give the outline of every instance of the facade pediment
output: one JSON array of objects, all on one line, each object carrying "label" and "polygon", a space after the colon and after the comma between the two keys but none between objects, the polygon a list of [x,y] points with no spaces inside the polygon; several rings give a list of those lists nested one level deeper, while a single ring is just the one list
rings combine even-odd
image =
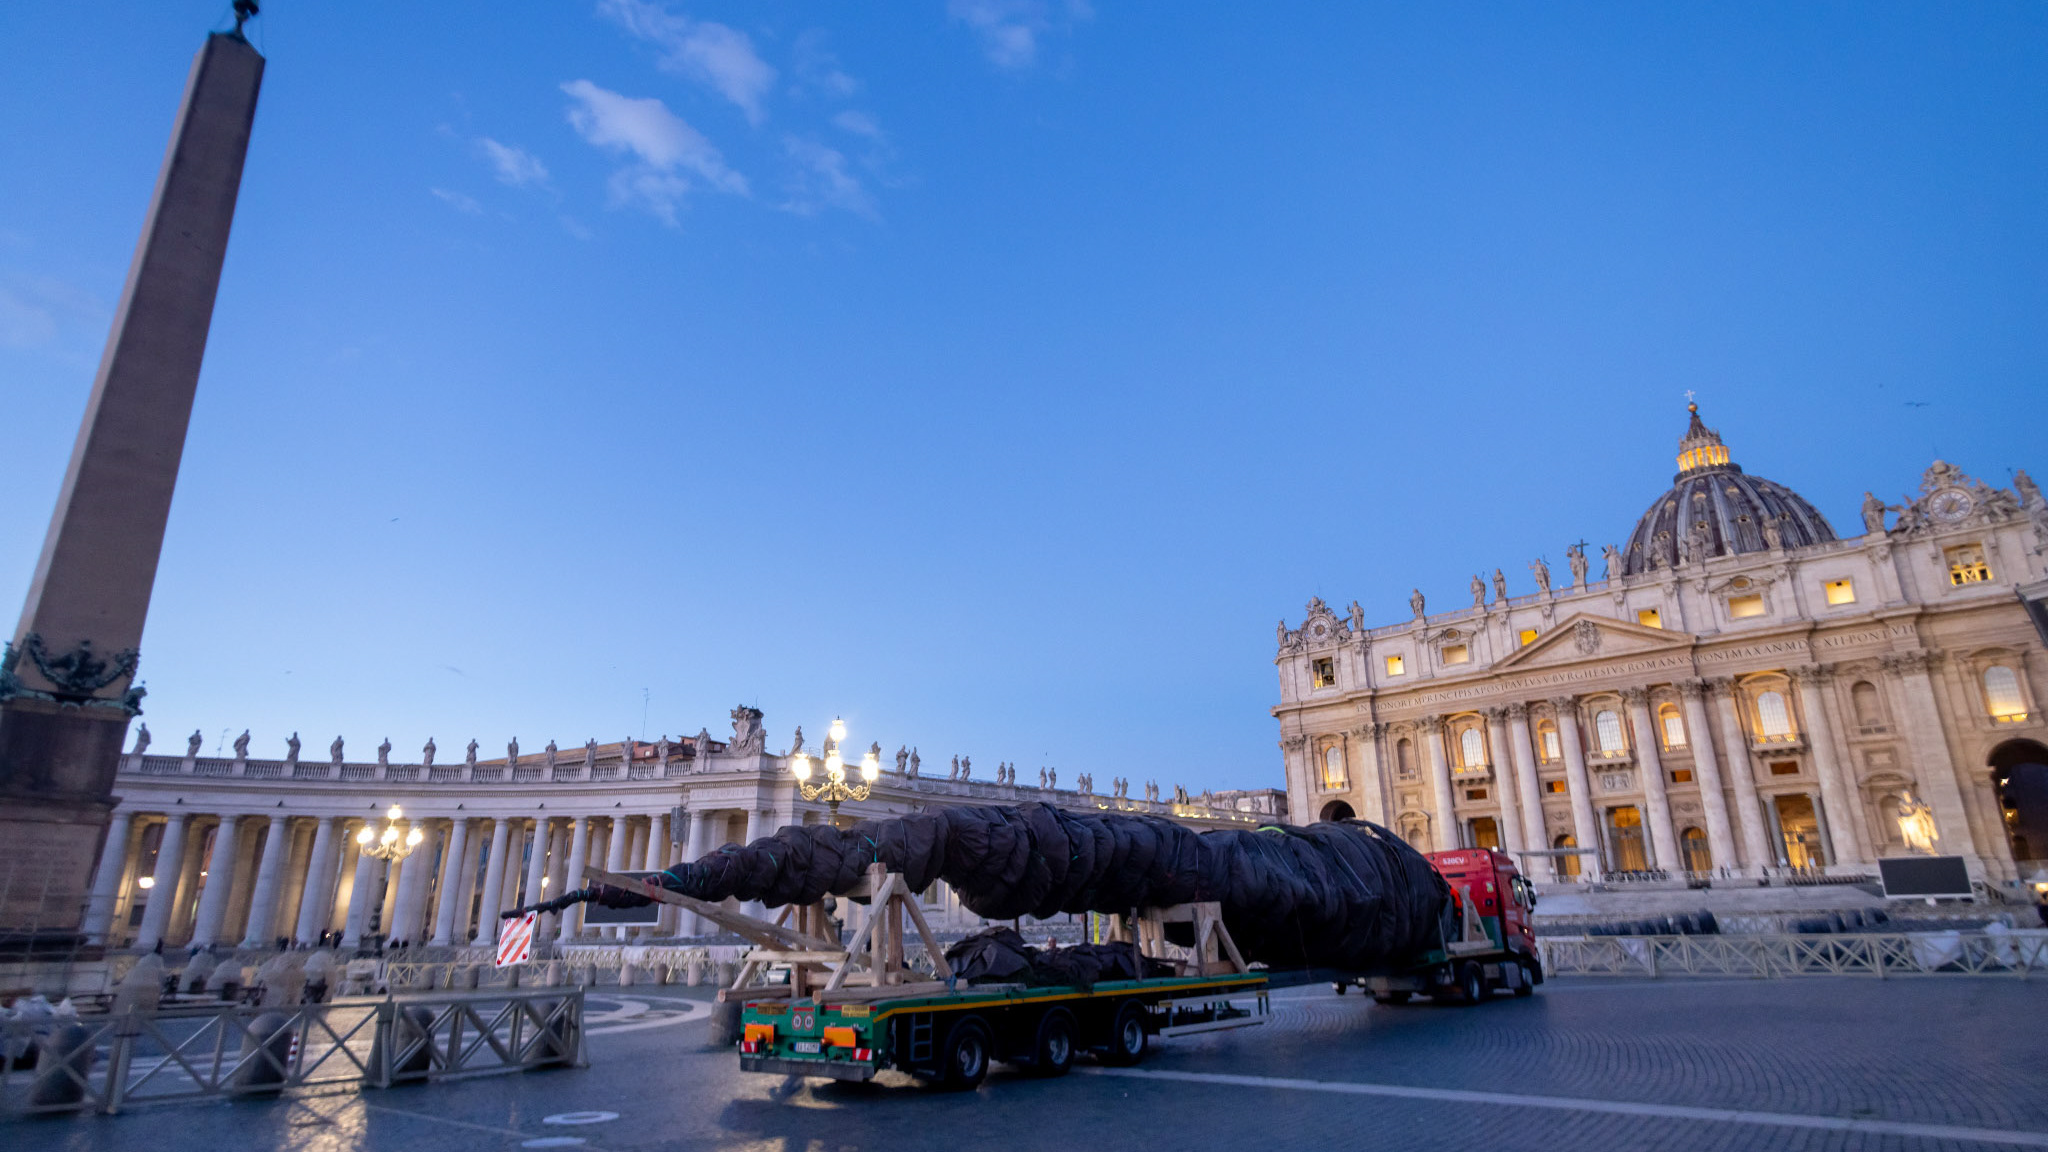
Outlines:
[{"label": "facade pediment", "polygon": [[1567,617],[1534,641],[1495,665],[1494,672],[1521,671],[1551,666],[1625,657],[1656,651],[1689,648],[1698,639],[1691,634],[1580,613]]}]

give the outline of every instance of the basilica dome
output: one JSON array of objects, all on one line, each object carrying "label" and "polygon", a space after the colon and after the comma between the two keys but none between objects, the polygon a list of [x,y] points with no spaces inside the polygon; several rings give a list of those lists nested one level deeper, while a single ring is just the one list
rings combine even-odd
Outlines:
[{"label": "basilica dome", "polygon": [[1677,460],[1680,469],[1670,490],[1658,497],[1641,516],[1624,549],[1622,573],[1631,575],[1711,557],[1768,551],[1773,545],[1773,535],[1788,549],[1837,539],[1831,525],[1809,502],[1782,484],[1747,474],[1733,462],[1719,434],[1703,425],[1696,405],[1688,405],[1691,417]]}]

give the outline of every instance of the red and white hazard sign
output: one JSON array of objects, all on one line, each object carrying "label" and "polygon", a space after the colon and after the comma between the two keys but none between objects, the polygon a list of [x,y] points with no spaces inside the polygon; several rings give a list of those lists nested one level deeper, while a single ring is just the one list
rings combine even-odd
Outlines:
[{"label": "red and white hazard sign", "polygon": [[536,927],[537,912],[528,912],[521,917],[505,921],[502,928],[496,955],[496,967],[502,968],[524,964],[530,959]]}]

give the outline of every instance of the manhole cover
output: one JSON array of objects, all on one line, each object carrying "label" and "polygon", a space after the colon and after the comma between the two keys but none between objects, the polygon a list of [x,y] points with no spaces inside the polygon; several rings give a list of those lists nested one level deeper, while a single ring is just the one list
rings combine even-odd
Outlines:
[{"label": "manhole cover", "polygon": [[615,1112],[605,1111],[580,1111],[549,1115],[542,1120],[543,1124],[570,1126],[601,1123],[617,1119],[619,1114]]}]

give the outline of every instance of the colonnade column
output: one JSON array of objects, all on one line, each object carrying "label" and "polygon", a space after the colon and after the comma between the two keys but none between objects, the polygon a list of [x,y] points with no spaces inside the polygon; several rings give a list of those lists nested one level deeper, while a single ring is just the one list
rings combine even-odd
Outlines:
[{"label": "colonnade column", "polygon": [[[1930,807],[1941,841],[1940,852],[1962,856],[1972,877],[1983,876],[1983,851],[1974,850],[1963,794],[1937,705],[1929,672],[1939,665],[1940,655],[1921,652],[1883,658],[1882,667],[1897,678],[1904,713],[1902,726],[1922,798]],[[1996,857],[1995,843],[1983,847]]]},{"label": "colonnade column", "polygon": [[1716,710],[1719,719],[1722,749],[1736,802],[1735,825],[1740,830],[1745,864],[1749,875],[1761,877],[1777,861],[1772,841],[1774,830],[1766,828],[1745,734],[1736,712],[1737,699],[1733,679],[1722,677],[1708,681],[1709,686],[1719,692]]},{"label": "colonnade column", "polygon": [[352,948],[360,946],[362,938],[374,930],[369,918],[373,906],[379,902],[378,865],[384,863],[368,851],[358,850],[357,858],[341,943],[342,948]]},{"label": "colonnade column", "polygon": [[[586,816],[574,817],[563,893],[582,886],[581,877],[586,864],[589,845],[590,818]],[[567,941],[575,937],[580,927],[580,904],[562,910],[556,937],[557,941]]]},{"label": "colonnade column", "polygon": [[[1528,849],[1546,850],[1550,847],[1545,826],[1534,748],[1527,718],[1527,705],[1516,701],[1505,707],[1509,733],[1509,748],[1515,777],[1520,795],[1524,842]],[[1517,862],[1543,879],[1554,879],[1554,858],[1546,856],[1532,858],[1542,863],[1530,869],[1527,859]]]},{"label": "colonnade column", "polygon": [[[643,854],[639,863],[642,870],[653,872],[665,869],[668,865],[671,849],[670,830],[670,816],[666,813],[655,813],[649,815]],[[671,905],[660,904],[657,910],[656,925],[640,930],[643,936],[656,936],[668,934],[672,922]]]},{"label": "colonnade column", "polygon": [[1688,740],[1705,816],[1711,862],[1716,867],[1733,868],[1738,865],[1723,785],[1723,778],[1707,713],[1704,695],[1706,688],[1705,681],[1690,679],[1677,684],[1681,697]]},{"label": "colonnade column", "polygon": [[1494,777],[1494,786],[1499,795],[1501,840],[1504,847],[1511,855],[1524,847],[1524,831],[1517,794],[1517,778],[1511,770],[1509,746],[1506,730],[1507,709],[1495,707],[1487,709],[1488,742]]},{"label": "colonnade column", "polygon": [[[689,812],[689,819],[684,862],[694,862],[707,852],[705,842],[708,836],[709,810],[693,807]],[[679,916],[678,931],[684,935],[698,935],[703,933],[704,920],[692,911]]]},{"label": "colonnade column", "polygon": [[488,947],[495,944],[500,911],[505,907],[502,890],[507,871],[507,858],[511,840],[511,821],[500,818],[493,821],[492,837],[486,860],[485,876],[478,906],[478,922],[471,942],[475,945]]},{"label": "colonnade column", "polygon": [[1823,665],[1793,669],[1794,677],[1810,736],[1811,751],[1826,810],[1825,817],[1832,840],[1838,864],[1858,865],[1867,863],[1869,858],[1865,849],[1860,808],[1838,755],[1832,725],[1823,696],[1823,686],[1832,680],[1832,668]]},{"label": "colonnade column", "polygon": [[294,932],[294,941],[302,947],[316,944],[329,920],[330,904],[336,884],[336,869],[335,817],[324,816],[317,819],[307,867],[306,880]]},{"label": "colonnade column", "polygon": [[162,942],[168,929],[181,878],[186,833],[190,818],[190,813],[173,812],[166,815],[165,829],[160,839],[151,888],[135,944],[139,951],[149,952]]},{"label": "colonnade column", "polygon": [[128,840],[133,811],[125,809],[117,809],[111,814],[90,892],[88,906],[81,928],[88,943],[104,944],[111,928],[121,881],[127,862]]},{"label": "colonnade column", "polygon": [[1648,692],[1641,688],[1627,688],[1621,693],[1634,731],[1639,773],[1642,779],[1646,810],[1645,821],[1649,826],[1650,867],[1675,870],[1684,868],[1684,862],[1678,849],[1668,796],[1668,780],[1661,760],[1660,739],[1648,707]]},{"label": "colonnade column", "polygon": [[468,927],[456,923],[459,912],[466,911],[466,905],[459,907],[466,874],[474,870],[468,857],[467,818],[457,818],[452,821],[444,854],[445,868],[438,899],[431,945],[444,946],[450,944],[459,928]]},{"label": "colonnade column", "polygon": [[1565,766],[1577,847],[1591,851],[1579,858],[1591,864],[1583,873],[1595,879],[1607,869],[1601,850],[1601,840],[1595,811],[1590,792],[1590,784],[1578,719],[1576,697],[1560,696],[1549,701],[1555,712]]},{"label": "colonnade column", "polygon": [[[766,834],[767,813],[758,808],[757,801],[746,812],[744,843],[750,845]],[[748,901],[743,904],[743,910],[747,915],[760,916],[765,912],[765,907],[759,901]]]},{"label": "colonnade column", "polygon": [[1432,837],[1435,851],[1451,850],[1462,846],[1462,839],[1458,829],[1448,763],[1443,740],[1445,724],[1442,717],[1433,715],[1424,718],[1422,722],[1427,744],[1437,815]]},{"label": "colonnade column", "polygon": [[[526,834],[526,890],[519,900],[520,904],[535,904],[541,902],[541,881],[548,877],[548,840],[552,830],[546,816],[535,816],[533,826]],[[539,938],[540,921],[536,919],[534,937]]]},{"label": "colonnade column", "polygon": [[274,929],[286,859],[289,854],[291,838],[286,814],[274,814],[269,819],[251,898],[244,935],[240,946],[246,948],[269,947],[277,934]]},{"label": "colonnade column", "polygon": [[[612,816],[611,829],[607,841],[604,866],[607,871],[617,873],[625,870],[631,842],[631,832],[624,816]],[[623,926],[607,926],[602,933],[605,937],[616,939],[623,938],[626,933]]]},{"label": "colonnade column", "polygon": [[229,898],[234,886],[234,873],[237,845],[236,830],[239,817],[233,813],[219,816],[207,867],[206,882],[201,888],[200,899],[190,944],[194,950],[211,947],[219,937]]}]

